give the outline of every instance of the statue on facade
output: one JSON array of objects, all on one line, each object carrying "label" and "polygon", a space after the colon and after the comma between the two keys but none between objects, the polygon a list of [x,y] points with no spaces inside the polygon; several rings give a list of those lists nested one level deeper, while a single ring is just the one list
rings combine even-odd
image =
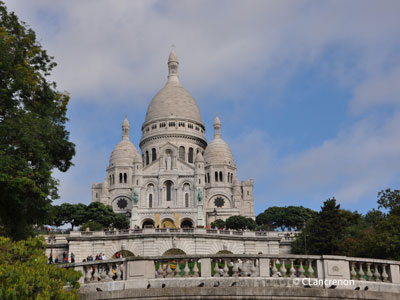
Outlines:
[{"label": "statue on facade", "polygon": [[137,205],[139,196],[138,197],[138,193],[134,190],[132,194],[133,204],[136,205]]},{"label": "statue on facade", "polygon": [[172,168],[172,159],[170,154],[168,154],[166,158],[166,168],[167,170],[171,170]]},{"label": "statue on facade", "polygon": [[198,189],[198,195],[197,199],[198,197],[198,202],[201,203],[203,198],[203,194],[201,189],[199,187]]}]

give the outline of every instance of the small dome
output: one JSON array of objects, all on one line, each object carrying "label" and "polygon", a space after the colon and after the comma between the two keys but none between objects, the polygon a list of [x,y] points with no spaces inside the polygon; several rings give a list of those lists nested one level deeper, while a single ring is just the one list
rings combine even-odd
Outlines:
[{"label": "small dome", "polygon": [[224,163],[234,165],[233,155],[227,143],[222,139],[221,134],[221,122],[217,114],[214,123],[214,138],[208,145],[205,150],[204,155],[204,160],[208,163]]},{"label": "small dome", "polygon": [[130,140],[129,135],[129,126],[130,128],[129,122],[126,115],[122,125],[122,139],[116,146],[112,152],[109,163],[109,165],[122,165],[127,166],[132,165],[133,162],[141,162],[141,158],[139,152]]},{"label": "small dome", "polygon": [[139,153],[135,146],[133,144],[129,139],[122,139],[116,146],[112,152],[109,163],[110,163],[110,167],[112,165],[130,165],[134,162],[141,162],[141,158]]},{"label": "small dome", "polygon": [[205,150],[204,155],[204,160],[208,163],[224,163],[233,165],[234,164],[234,160],[233,155],[227,143],[220,137],[215,137],[208,145]]}]

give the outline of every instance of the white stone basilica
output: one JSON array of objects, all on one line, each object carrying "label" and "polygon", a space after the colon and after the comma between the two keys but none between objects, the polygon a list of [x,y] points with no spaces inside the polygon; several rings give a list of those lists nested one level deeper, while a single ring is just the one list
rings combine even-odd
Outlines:
[{"label": "white stone basilica", "polygon": [[208,145],[205,136],[205,129],[197,102],[179,82],[178,71],[179,62],[173,49],[168,60],[168,82],[153,98],[147,110],[145,121],[142,126],[142,136],[140,142],[141,156],[129,137],[129,123],[126,116],[122,126],[122,139],[113,150],[106,170],[107,174],[103,183],[92,184],[92,200],[112,205],[114,212],[131,214],[131,227],[203,227],[218,219],[225,219],[233,215],[255,218],[253,199],[253,180],[238,181],[237,170],[231,150],[221,136],[221,122],[217,115],[214,122],[214,138]]}]

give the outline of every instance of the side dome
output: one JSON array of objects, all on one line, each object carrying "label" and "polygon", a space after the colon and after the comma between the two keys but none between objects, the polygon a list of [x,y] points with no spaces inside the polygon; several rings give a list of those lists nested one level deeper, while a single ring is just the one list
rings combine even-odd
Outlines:
[{"label": "side dome", "polygon": [[178,72],[178,67],[179,63],[175,51],[172,50],[168,60],[168,67],[169,71],[168,76],[168,80],[166,84],[154,97],[148,107],[146,114],[145,123],[155,120],[168,118],[172,115],[184,119],[188,119],[196,122],[202,124],[201,114],[197,103],[190,93],[185,89],[182,86],[179,81]]},{"label": "side dome", "polygon": [[208,145],[205,150],[204,155],[204,159],[206,163],[212,163],[210,164],[218,163],[222,163],[232,165],[234,165],[234,160],[233,155],[230,148],[226,142],[221,138],[221,123],[217,115],[214,121],[214,137],[212,141]]},{"label": "side dome", "polygon": [[134,162],[141,162],[141,158],[139,153],[137,149],[129,139],[129,122],[125,116],[125,118],[122,127],[122,139],[114,148],[110,157],[109,165],[111,166],[122,165],[127,166],[125,165],[130,165]]}]

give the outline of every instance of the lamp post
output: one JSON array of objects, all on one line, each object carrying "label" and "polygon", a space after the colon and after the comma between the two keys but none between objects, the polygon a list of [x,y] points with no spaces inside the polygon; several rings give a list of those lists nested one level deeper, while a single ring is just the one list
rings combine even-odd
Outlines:
[{"label": "lamp post", "polygon": [[51,258],[50,262],[53,263],[53,259],[52,252],[53,245],[56,240],[56,238],[54,234],[51,234],[48,238],[48,242],[50,243],[51,247],[50,258]]},{"label": "lamp post", "polygon": [[218,216],[216,208],[214,208],[213,213],[214,219],[214,223],[215,225],[217,214]]},{"label": "lamp post", "polygon": [[304,221],[303,231],[304,235],[303,233],[304,239],[305,255],[307,255],[307,250],[306,235],[306,221]]}]

